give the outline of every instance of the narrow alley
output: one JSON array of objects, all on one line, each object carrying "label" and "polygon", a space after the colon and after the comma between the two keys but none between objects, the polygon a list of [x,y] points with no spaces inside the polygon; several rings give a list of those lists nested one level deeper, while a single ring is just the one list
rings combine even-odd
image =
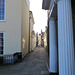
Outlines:
[{"label": "narrow alley", "polygon": [[17,64],[6,66],[0,67],[0,75],[49,75],[49,73],[47,68],[48,56],[46,49],[42,48],[44,47],[38,46],[35,50],[28,54],[26,56],[23,60],[23,61]]}]

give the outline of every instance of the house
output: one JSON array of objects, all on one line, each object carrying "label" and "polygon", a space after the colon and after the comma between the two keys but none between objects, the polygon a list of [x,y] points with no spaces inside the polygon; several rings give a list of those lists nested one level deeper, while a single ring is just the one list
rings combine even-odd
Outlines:
[{"label": "house", "polygon": [[45,32],[42,32],[42,29],[41,32],[41,46],[44,47],[44,36]]},{"label": "house", "polygon": [[32,50],[31,48],[32,51],[35,50],[36,46],[36,37],[34,29],[32,32],[32,48],[31,46]]},{"label": "house", "polygon": [[39,33],[38,38],[38,45],[41,45],[41,33]]},{"label": "house", "polygon": [[49,41],[48,39],[49,43],[49,69],[50,75],[56,74],[59,73],[59,75],[75,75],[74,71],[75,69],[75,63],[74,61],[75,57],[74,59],[75,53],[75,48],[74,50],[75,46],[75,0],[43,0],[42,8],[46,10],[48,10],[48,27],[49,31],[48,29],[49,33],[48,31]]},{"label": "house", "polygon": [[24,58],[24,56],[28,53],[29,49],[28,51],[29,45],[29,13],[30,5],[29,0],[0,0],[0,56],[4,57],[3,58],[3,63],[14,63],[16,60]]},{"label": "house", "polygon": [[38,31],[36,34],[36,48],[38,45]]},{"label": "house", "polygon": [[29,11],[29,24],[30,22],[29,26],[30,30],[29,28],[29,36],[30,38],[29,39],[30,43],[29,41],[30,46],[29,44],[30,48],[29,46],[30,50],[29,48],[30,52],[29,50],[30,53],[33,49],[33,40],[34,42],[33,33],[34,23],[34,19],[32,11]]},{"label": "house", "polygon": [[45,30],[45,31],[44,33],[41,29],[41,46],[47,49],[47,27]]},{"label": "house", "polygon": [[47,46],[47,26],[45,27],[44,38],[44,49],[45,47],[48,51]]}]

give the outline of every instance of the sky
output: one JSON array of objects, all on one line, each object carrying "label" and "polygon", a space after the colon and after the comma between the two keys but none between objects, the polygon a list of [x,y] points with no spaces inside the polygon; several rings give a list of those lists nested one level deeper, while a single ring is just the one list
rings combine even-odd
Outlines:
[{"label": "sky", "polygon": [[34,31],[40,33],[41,31],[42,28],[42,31],[45,31],[45,26],[47,26],[47,11],[42,9],[42,0],[30,0],[30,9],[33,13],[34,20],[35,22],[34,27]]}]

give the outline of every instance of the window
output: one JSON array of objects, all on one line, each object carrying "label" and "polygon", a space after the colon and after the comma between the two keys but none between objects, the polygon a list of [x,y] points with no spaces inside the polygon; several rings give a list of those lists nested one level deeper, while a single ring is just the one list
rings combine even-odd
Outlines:
[{"label": "window", "polygon": [[5,0],[0,0],[0,21],[6,20],[5,19]]},{"label": "window", "polygon": [[3,55],[4,47],[4,33],[0,33],[0,55]]}]

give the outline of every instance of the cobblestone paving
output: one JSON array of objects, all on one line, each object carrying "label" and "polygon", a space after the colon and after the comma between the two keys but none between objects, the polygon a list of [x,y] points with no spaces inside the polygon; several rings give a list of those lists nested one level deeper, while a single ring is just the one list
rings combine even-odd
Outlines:
[{"label": "cobblestone paving", "polygon": [[45,49],[44,48],[39,46],[40,47],[38,47],[32,52],[27,55],[26,56],[23,60],[22,62],[18,63],[13,65],[0,67],[0,75],[49,75],[46,64],[46,62],[48,59],[47,53]]}]

